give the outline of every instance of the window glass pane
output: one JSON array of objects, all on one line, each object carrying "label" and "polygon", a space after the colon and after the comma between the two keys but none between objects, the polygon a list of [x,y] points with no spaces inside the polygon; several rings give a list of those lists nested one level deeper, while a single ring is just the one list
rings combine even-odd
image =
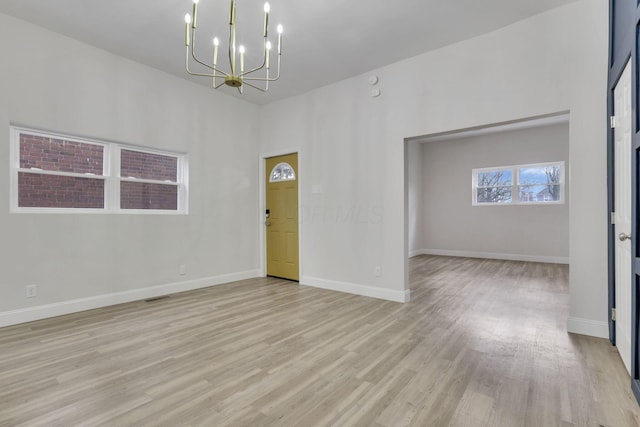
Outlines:
[{"label": "window glass pane", "polygon": [[146,183],[127,181],[121,181],[120,209],[142,209],[165,210],[178,210],[178,186],[174,185],[170,185]]},{"label": "window glass pane", "polygon": [[485,188],[477,188],[477,203],[512,203],[512,198],[511,187],[489,187]]},{"label": "window glass pane", "polygon": [[35,168],[50,171],[54,171],[103,175],[103,146],[99,145],[75,142],[59,139],[20,133],[20,168],[28,169]]},{"label": "window glass pane", "polygon": [[176,157],[137,151],[121,149],[121,177],[126,178],[134,178],[176,182],[177,180],[177,170],[178,158]]},{"label": "window glass pane", "polygon": [[548,166],[526,167],[518,169],[518,182],[520,185],[527,184],[556,184],[560,183],[560,165],[550,165]]},{"label": "window glass pane", "polygon": [[104,179],[99,179],[39,174],[18,172],[18,207],[65,208],[104,208]]},{"label": "window glass pane", "polygon": [[529,185],[519,186],[519,198],[521,203],[532,203],[549,202],[560,201],[560,185],[554,184],[549,185]]},{"label": "window glass pane", "polygon": [[494,170],[490,171],[479,172],[477,176],[477,187],[486,187],[509,186],[512,184],[512,170]]},{"label": "window glass pane", "polygon": [[294,180],[296,179],[295,172],[291,166],[287,162],[283,162],[276,165],[271,172],[269,182],[285,181]]}]

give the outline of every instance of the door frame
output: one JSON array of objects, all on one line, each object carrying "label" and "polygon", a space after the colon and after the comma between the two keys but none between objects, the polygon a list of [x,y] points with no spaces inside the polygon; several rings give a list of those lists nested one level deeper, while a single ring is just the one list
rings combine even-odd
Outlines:
[{"label": "door frame", "polygon": [[640,198],[638,194],[638,154],[640,150],[640,135],[638,131],[638,57],[640,46],[638,34],[638,25],[640,21],[640,2],[625,0],[609,0],[609,52],[607,98],[607,135],[608,219],[608,261],[609,265],[608,284],[608,317],[611,343],[616,344],[615,324],[611,318],[611,309],[615,307],[615,237],[610,219],[614,206],[614,151],[613,130],[609,124],[610,118],[614,113],[613,92],[625,68],[627,61],[631,60],[632,86],[632,151],[631,155],[632,193],[632,224],[631,235],[632,255],[631,348],[631,389],[636,399],[640,404],[640,358],[638,353],[640,321],[639,302],[640,269],[638,237],[638,219]]},{"label": "door frame", "polygon": [[266,205],[266,159],[278,156],[293,154],[297,154],[298,160],[298,170],[296,170],[296,178],[298,181],[298,240],[299,284],[303,283],[304,276],[303,261],[303,239],[302,224],[303,220],[302,211],[302,181],[300,172],[301,166],[301,151],[300,147],[292,147],[292,148],[261,153],[259,157],[259,206],[258,213],[259,247],[259,271],[260,277],[266,277],[266,229],[264,225]]},{"label": "door frame", "polygon": [[[618,288],[623,289],[628,285],[624,282],[623,275],[619,275],[617,263],[617,251],[619,247],[618,234],[627,230],[619,228],[619,224],[614,223],[614,218],[619,217],[616,210],[618,189],[617,170],[616,158],[618,150],[616,146],[616,134],[618,130],[609,125],[607,141],[611,141],[608,161],[611,177],[609,182],[611,186],[608,190],[609,212],[610,217],[608,233],[609,243],[609,273],[610,277],[609,296],[609,313],[608,320],[610,331],[610,342],[617,347],[623,362],[625,358],[618,345],[622,337],[617,337],[617,327],[618,319],[614,320],[612,311],[613,307],[617,309],[617,299]],[[621,69],[612,85],[607,104],[610,117],[617,116],[621,113],[616,110],[616,90],[621,82],[621,78],[629,67],[629,77],[633,82],[631,56],[621,63]],[[633,298],[630,294],[629,309],[629,337],[631,341],[628,354],[629,372],[632,375],[633,355],[633,332],[631,331],[633,323]],[[634,271],[633,266],[635,238],[630,242],[630,262],[628,275],[630,290],[633,294],[633,286]],[[634,114],[630,111],[631,131],[630,151],[627,155],[629,163],[632,168],[633,160],[633,155],[636,151],[633,147],[633,130]],[[632,187],[635,179],[633,174],[630,170],[629,185],[629,208],[633,211],[633,194]],[[620,94],[623,98],[622,104],[626,98],[626,91]],[[633,214],[629,212],[631,216],[631,226],[634,226]],[[634,103],[629,98],[629,107]],[[630,235],[635,235],[630,228],[629,230]],[[619,288],[618,282],[622,283]],[[632,92],[631,87],[628,89]],[[623,158],[623,162],[627,161]]]},{"label": "door frame", "polygon": [[[608,123],[607,130],[607,163],[608,189],[607,188],[608,217],[608,310],[607,314],[609,330],[609,339],[612,345],[616,346],[616,324],[611,311],[616,308],[615,298],[616,294],[615,253],[616,238],[615,231],[615,224],[612,223],[612,216],[615,211],[615,149],[614,130]],[[608,117],[615,116],[614,91],[621,77],[627,63],[632,60],[630,53],[626,59],[617,64],[615,69],[610,69],[609,83],[607,101],[607,111]]]}]

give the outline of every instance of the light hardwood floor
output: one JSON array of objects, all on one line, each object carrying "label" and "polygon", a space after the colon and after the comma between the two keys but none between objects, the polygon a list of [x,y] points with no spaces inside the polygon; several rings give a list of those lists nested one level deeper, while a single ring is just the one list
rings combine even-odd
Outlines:
[{"label": "light hardwood floor", "polygon": [[606,340],[568,334],[565,327],[568,314],[568,267],[548,264],[422,256],[411,259],[412,300],[407,305],[306,287],[276,279],[254,279],[176,295],[153,302],[137,302],[0,329],[0,426],[263,426],[313,426],[336,425],[361,426],[639,426],[640,411],[630,392],[629,378],[617,354]]}]

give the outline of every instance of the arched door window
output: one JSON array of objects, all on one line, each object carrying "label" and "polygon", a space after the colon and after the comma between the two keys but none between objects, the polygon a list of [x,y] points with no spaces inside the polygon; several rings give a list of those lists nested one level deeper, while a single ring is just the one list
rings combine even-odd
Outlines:
[{"label": "arched door window", "polygon": [[296,178],[295,172],[291,165],[285,162],[281,162],[276,165],[272,170],[270,174],[269,182],[290,181],[295,180]]}]

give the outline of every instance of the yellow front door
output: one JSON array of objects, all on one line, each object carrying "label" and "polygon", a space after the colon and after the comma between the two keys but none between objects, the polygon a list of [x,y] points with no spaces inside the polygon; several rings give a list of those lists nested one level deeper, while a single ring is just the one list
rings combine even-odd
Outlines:
[{"label": "yellow front door", "polygon": [[267,275],[299,281],[298,229],[298,169],[297,154],[290,154],[266,159],[266,213],[265,217],[267,265]]}]

